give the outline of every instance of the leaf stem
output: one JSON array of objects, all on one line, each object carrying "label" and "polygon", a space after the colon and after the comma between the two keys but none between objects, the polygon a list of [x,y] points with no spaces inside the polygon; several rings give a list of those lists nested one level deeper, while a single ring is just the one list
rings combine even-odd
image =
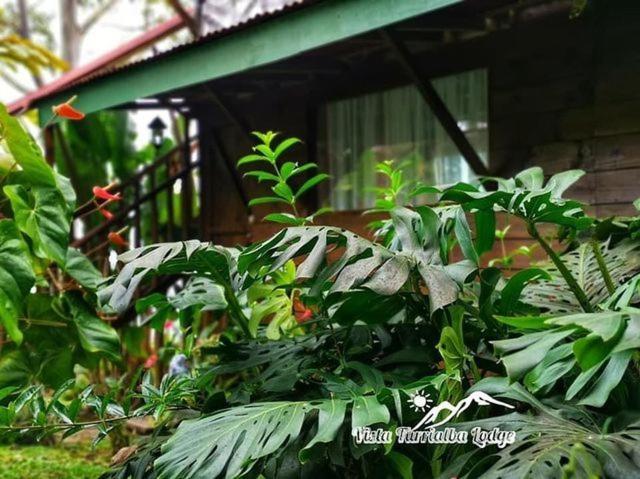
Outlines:
[{"label": "leaf stem", "polygon": [[235,295],[235,293],[229,283],[223,278],[209,259],[205,253],[202,256],[216,282],[223,287],[225,298],[227,301],[230,311],[230,316],[241,328],[246,337],[251,337],[251,333],[248,326],[249,321],[242,309]]},{"label": "leaf stem", "polygon": [[605,261],[599,244],[596,240],[592,240],[590,244],[598,265],[599,269],[601,273],[607,288],[608,292],[610,295],[614,293],[616,288]]},{"label": "leaf stem", "polygon": [[584,312],[593,312],[593,309],[585,293],[562,260],[549,244],[539,233],[534,223],[528,222],[527,224],[529,233],[542,247],[561,274],[569,287],[578,301]]}]

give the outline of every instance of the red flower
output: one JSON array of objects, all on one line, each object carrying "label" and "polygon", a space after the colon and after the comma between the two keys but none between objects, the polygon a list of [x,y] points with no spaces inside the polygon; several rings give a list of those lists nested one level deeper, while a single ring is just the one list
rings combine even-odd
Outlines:
[{"label": "red flower", "polygon": [[108,200],[117,201],[121,200],[121,197],[119,193],[115,195],[112,194],[108,192],[106,188],[103,188],[98,186],[94,186],[92,190],[93,193],[96,198],[99,198],[104,200]]},{"label": "red flower", "polygon": [[155,366],[155,365],[158,361],[158,356],[156,353],[152,353],[147,359],[144,364],[144,368],[149,369]]},{"label": "red flower", "polygon": [[81,120],[85,118],[85,114],[71,106],[71,103],[77,98],[74,96],[66,102],[52,107],[52,110],[54,114],[60,117],[72,120]]},{"label": "red flower", "polygon": [[98,210],[108,221],[113,219],[114,217],[113,212],[112,214],[109,210],[102,208],[98,208]]},{"label": "red flower", "polygon": [[293,305],[294,313],[296,320],[299,324],[307,321],[313,317],[313,311],[305,306],[302,302],[296,299]]},{"label": "red flower", "polygon": [[108,235],[108,239],[112,244],[116,246],[123,247],[123,248],[128,246],[128,242],[117,232],[110,232]]}]

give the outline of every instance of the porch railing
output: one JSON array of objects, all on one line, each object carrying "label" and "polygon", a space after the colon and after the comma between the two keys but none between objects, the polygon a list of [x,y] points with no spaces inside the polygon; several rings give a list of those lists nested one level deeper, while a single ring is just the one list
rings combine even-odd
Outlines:
[{"label": "porch railing", "polygon": [[[198,237],[195,206],[199,208],[199,201],[194,197],[201,159],[193,160],[193,152],[197,146],[197,141],[177,146],[151,163],[145,166],[124,182],[112,184],[109,189],[111,194],[119,193],[123,200],[105,205],[113,216],[109,219],[101,218],[96,204],[90,200],[75,210],[72,245],[81,250],[106,274],[109,270],[109,253],[116,248],[108,240],[108,233],[119,231],[132,247],[137,247],[152,243],[187,239],[191,237]],[[179,183],[179,194],[175,191]]]}]

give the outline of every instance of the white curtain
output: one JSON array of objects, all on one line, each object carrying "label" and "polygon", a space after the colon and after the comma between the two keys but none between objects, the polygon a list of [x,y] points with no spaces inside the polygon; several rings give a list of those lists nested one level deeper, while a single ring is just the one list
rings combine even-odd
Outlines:
[{"label": "white curtain", "polygon": [[[331,192],[331,205],[338,210],[366,208],[372,206],[375,195],[371,189],[376,186],[375,164],[390,159],[403,166],[405,178],[421,180],[427,184],[442,185],[470,179],[473,173],[414,86],[408,86],[330,103],[326,109],[326,147],[332,179]],[[488,145],[487,106],[487,79],[486,70],[475,70],[435,80],[434,86],[469,140],[486,163]]]}]

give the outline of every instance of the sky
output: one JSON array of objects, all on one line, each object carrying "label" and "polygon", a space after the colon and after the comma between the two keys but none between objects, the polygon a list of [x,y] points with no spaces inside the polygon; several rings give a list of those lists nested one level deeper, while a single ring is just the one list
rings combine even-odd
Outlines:
[{"label": "sky", "polygon": [[[119,0],[113,8],[89,31],[82,46],[80,64],[84,64],[113,49],[117,46],[139,35],[144,31],[143,0]],[[157,113],[168,123],[168,117],[164,112],[142,111],[132,114],[138,133],[136,143],[139,148],[149,141],[147,126]],[[32,5],[52,16],[53,34],[59,44],[60,9],[58,0],[28,0],[28,6]],[[23,94],[0,79],[0,102],[9,103],[20,98]],[[165,7],[157,6],[158,10],[153,12],[155,16],[169,18],[170,14]],[[27,72],[18,77],[25,85],[33,85]],[[60,75],[58,72],[45,78],[45,83]],[[168,46],[167,41],[160,45],[160,51]]]}]

